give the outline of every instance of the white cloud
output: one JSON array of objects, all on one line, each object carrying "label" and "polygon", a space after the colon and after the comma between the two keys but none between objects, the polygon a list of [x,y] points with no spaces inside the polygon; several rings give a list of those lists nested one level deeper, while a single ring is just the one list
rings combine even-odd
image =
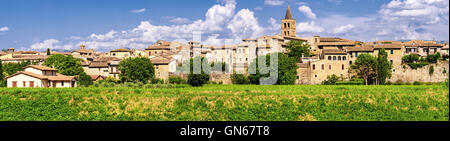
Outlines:
[{"label": "white cloud", "polygon": [[95,40],[104,40],[113,39],[115,34],[117,33],[116,31],[112,30],[106,34],[103,35],[91,34],[90,37],[91,38]]},{"label": "white cloud", "polygon": [[340,5],[342,2],[342,0],[328,0],[328,2],[333,3],[337,4],[335,5]]},{"label": "white cloud", "polygon": [[182,18],[179,17],[175,18],[172,19],[168,21],[170,22],[173,23],[181,24],[188,23],[190,22],[190,20],[186,18]]},{"label": "white cloud", "polygon": [[255,7],[254,9],[255,11],[259,11],[263,10],[263,7],[257,6],[259,7]]},{"label": "white cloud", "polygon": [[130,11],[133,13],[142,13],[146,11],[146,8],[141,8],[143,9],[134,9]]},{"label": "white cloud", "polygon": [[323,27],[316,25],[314,21],[311,22],[302,22],[297,24],[297,33],[320,33],[326,30]]},{"label": "white cloud", "polygon": [[264,31],[264,29],[263,28],[259,26],[257,18],[255,17],[253,12],[252,12],[248,9],[243,9],[238,12],[230,22],[227,27],[227,28],[231,30],[231,33],[233,37],[238,38],[256,38],[257,36],[261,36]]},{"label": "white cloud", "polygon": [[312,12],[311,8],[307,6],[303,5],[301,6],[297,9],[301,12],[307,17],[311,19],[316,19],[316,14]]},{"label": "white cloud", "polygon": [[341,26],[334,28],[332,33],[335,34],[342,34],[350,31],[354,29],[355,27],[355,26],[351,24],[346,24],[348,25]]},{"label": "white cloud", "polygon": [[73,49],[74,45],[70,43],[69,44],[61,45],[59,40],[53,39],[49,39],[42,42],[37,42],[31,45],[31,49],[34,50],[44,50],[48,48],[53,49],[62,49],[69,50]]},{"label": "white cloud", "polygon": [[11,30],[7,27],[1,27],[0,30],[0,32],[3,32]]},{"label": "white cloud", "polygon": [[280,0],[265,0],[265,2],[263,2],[267,5],[274,6],[280,6],[284,4],[284,1]]}]

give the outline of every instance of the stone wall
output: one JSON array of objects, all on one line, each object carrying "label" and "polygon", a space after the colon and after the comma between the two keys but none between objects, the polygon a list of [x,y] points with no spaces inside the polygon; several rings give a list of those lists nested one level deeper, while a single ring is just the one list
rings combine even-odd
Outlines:
[{"label": "stone wall", "polygon": [[[431,64],[421,68],[416,69],[416,70],[412,69],[406,64],[404,64],[400,66],[394,66],[394,70],[393,70],[391,79],[387,81],[396,82],[399,80],[406,82],[412,83],[416,81],[425,82],[444,82],[448,77],[447,75],[449,71],[449,61],[440,61],[439,63],[435,64]],[[429,70],[432,65],[434,68],[434,72],[431,76],[429,73]],[[446,73],[442,73],[444,72],[444,69]]]}]

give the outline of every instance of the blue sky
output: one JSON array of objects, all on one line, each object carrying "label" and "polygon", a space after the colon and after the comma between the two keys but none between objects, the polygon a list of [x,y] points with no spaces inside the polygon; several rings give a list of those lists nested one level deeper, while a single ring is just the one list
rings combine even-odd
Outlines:
[{"label": "blue sky", "polygon": [[206,44],[219,45],[225,43],[225,39],[235,39],[234,43],[243,38],[252,38],[264,35],[280,34],[280,20],[284,17],[287,5],[291,6],[292,13],[297,22],[297,37],[307,37],[317,35],[324,36],[339,37],[362,41],[416,39],[434,40],[449,40],[449,21],[448,0],[436,0],[432,1],[422,0],[188,0],[49,0],[0,0],[0,48],[3,49],[11,47],[26,50],[43,50],[47,48],[58,49],[76,49],[79,44],[86,44],[88,48],[104,51],[121,47],[136,48],[142,49],[160,39],[167,40],[175,40],[180,39],[191,40],[193,31],[199,31],[203,32],[202,41]]}]

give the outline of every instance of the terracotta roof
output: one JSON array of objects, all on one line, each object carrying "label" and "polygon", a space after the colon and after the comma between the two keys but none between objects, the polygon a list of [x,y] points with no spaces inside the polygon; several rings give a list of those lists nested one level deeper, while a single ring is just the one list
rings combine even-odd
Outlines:
[{"label": "terracotta roof", "polygon": [[325,55],[345,55],[348,54],[344,51],[336,49],[324,49],[323,52]]},{"label": "terracotta roof", "polygon": [[171,60],[167,58],[163,57],[157,57],[149,59],[151,60],[152,64],[157,65],[162,65],[169,64]]},{"label": "terracotta roof", "polygon": [[108,67],[108,63],[104,61],[94,61],[90,63],[89,67],[95,68]]},{"label": "terracotta roof", "polygon": [[12,78],[10,77],[16,76],[20,74],[22,74],[37,78],[42,80],[43,79],[47,79],[47,77],[45,77],[45,76],[30,72],[22,71],[18,71],[17,73],[10,75],[4,78],[7,78],[5,79]]},{"label": "terracotta roof", "polygon": [[93,61],[120,61],[122,60],[116,57],[98,57],[93,59],[95,60]]},{"label": "terracotta roof", "polygon": [[358,51],[363,52],[370,52],[374,51],[374,48],[370,47],[349,47],[351,48],[347,48],[348,53],[349,52],[354,51],[354,52]]},{"label": "terracotta roof", "polygon": [[115,50],[109,51],[112,52],[132,52],[128,49],[124,48],[120,48]]},{"label": "terracotta roof", "polygon": [[24,69],[27,68],[31,67],[32,68],[44,71],[55,71],[57,70],[46,66],[36,65],[27,65],[29,66],[25,66]]},{"label": "terracotta roof", "polygon": [[347,45],[351,46],[355,45],[355,42],[320,42],[316,45],[319,46],[327,46],[342,45]]},{"label": "terracotta roof", "polygon": [[352,40],[350,40],[344,39],[335,37],[319,37],[320,42],[348,42]]},{"label": "terracotta roof", "polygon": [[378,49],[384,48],[391,49],[401,49],[403,45],[404,44],[378,44],[373,48]]},{"label": "terracotta roof", "polygon": [[93,81],[95,81],[99,79],[100,78],[106,79],[105,78],[107,77],[100,75],[89,75]]},{"label": "terracotta roof", "polygon": [[443,47],[443,45],[434,43],[408,43],[406,44],[405,45],[405,46],[414,47]]},{"label": "terracotta roof", "polygon": [[171,47],[169,46],[164,46],[160,45],[162,46],[150,46],[147,48],[145,49],[148,50],[171,50]]},{"label": "terracotta roof", "polygon": [[70,81],[74,79],[76,79],[76,77],[74,76],[67,76],[61,75],[63,76],[45,76],[49,79],[47,80],[56,81]]}]

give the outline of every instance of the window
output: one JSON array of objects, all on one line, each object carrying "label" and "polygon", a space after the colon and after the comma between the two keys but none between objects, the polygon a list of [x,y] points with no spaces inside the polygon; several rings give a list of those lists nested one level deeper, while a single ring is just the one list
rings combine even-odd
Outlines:
[{"label": "window", "polygon": [[299,75],[298,77],[297,75],[297,79],[300,79]]},{"label": "window", "polygon": [[351,66],[352,62],[352,61],[350,61],[349,63]]},{"label": "window", "polygon": [[336,60],[336,56],[333,56],[333,60]]},{"label": "window", "polygon": [[324,69],[324,65],[323,63],[321,67],[322,69],[323,71]]},{"label": "window", "polygon": [[34,81],[29,81],[29,87],[32,88],[34,87]]},{"label": "window", "polygon": [[64,86],[64,81],[62,81],[61,84],[61,86]]},{"label": "window", "polygon": [[393,64],[393,60],[390,60],[390,63]]},{"label": "window", "polygon": [[342,60],[341,56],[339,56],[338,59],[340,62]]},{"label": "window", "polygon": [[345,65],[343,63],[342,65],[342,70],[346,69],[345,68]]},{"label": "window", "polygon": [[315,75],[315,79],[316,78],[319,76]]},{"label": "window", "polygon": [[358,57],[358,52],[355,52],[355,57]]},{"label": "window", "polygon": [[343,60],[346,61],[346,56],[345,57],[344,55]]},{"label": "window", "polygon": [[114,54],[113,52],[113,56],[116,56],[115,52]]},{"label": "window", "polygon": [[12,87],[17,87],[17,81],[12,81]]},{"label": "window", "polygon": [[313,69],[314,71],[315,69],[315,65],[314,63],[312,67]]},{"label": "window", "polygon": [[288,23],[288,28],[290,28],[290,23]]},{"label": "window", "polygon": [[329,66],[329,70],[333,69],[332,68],[330,64]]},{"label": "window", "polygon": [[26,87],[26,81],[23,81],[23,87]]},{"label": "window", "polygon": [[390,50],[390,54],[394,54],[394,50]]},{"label": "window", "polygon": [[331,56],[328,56],[328,60],[331,60]]}]

